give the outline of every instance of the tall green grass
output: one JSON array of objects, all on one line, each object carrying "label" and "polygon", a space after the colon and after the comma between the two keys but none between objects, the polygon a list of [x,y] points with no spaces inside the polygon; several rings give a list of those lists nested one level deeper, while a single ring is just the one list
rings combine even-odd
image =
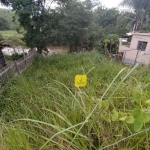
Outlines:
[{"label": "tall green grass", "polygon": [[[120,63],[109,61],[97,52],[93,50],[93,52],[78,53],[59,55],[55,55],[45,58],[38,56],[33,65],[20,76],[18,76],[7,84],[0,96],[1,117],[0,122],[1,150],[16,150],[14,149],[22,150],[35,150],[39,149],[48,150],[97,150],[102,148],[134,133],[133,126],[121,121],[112,121],[111,117],[113,108],[123,112],[131,111],[135,107],[135,103],[133,101],[133,93],[138,92],[142,89],[146,99],[149,99],[150,95],[149,89],[150,75],[148,68],[137,67],[133,72],[132,66],[127,65],[127,66]],[[121,142],[116,145],[111,147],[110,149],[149,149],[149,134],[146,132],[127,139],[125,142]],[[83,88],[78,88],[74,86],[74,76],[77,74],[87,74],[88,80],[87,86]],[[147,125],[142,128],[146,128],[148,124]]]}]

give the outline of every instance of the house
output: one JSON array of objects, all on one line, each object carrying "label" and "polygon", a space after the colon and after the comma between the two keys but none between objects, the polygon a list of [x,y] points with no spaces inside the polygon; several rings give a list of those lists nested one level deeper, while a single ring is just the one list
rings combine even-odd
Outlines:
[{"label": "house", "polygon": [[122,62],[130,64],[143,63],[141,64],[149,65],[150,63],[150,33],[133,33],[130,35],[128,35],[119,39],[120,42],[119,47],[118,53],[122,58]]}]

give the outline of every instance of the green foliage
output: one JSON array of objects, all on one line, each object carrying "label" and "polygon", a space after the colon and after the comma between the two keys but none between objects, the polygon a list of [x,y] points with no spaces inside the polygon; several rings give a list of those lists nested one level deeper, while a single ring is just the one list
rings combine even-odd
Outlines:
[{"label": "green foliage", "polygon": [[104,28],[105,27],[110,25],[110,24],[114,26],[115,26],[117,22],[117,18],[119,15],[119,11],[117,9],[114,8],[110,9],[105,9],[101,10],[101,11],[100,15],[102,15],[98,17],[100,18],[98,23]]},{"label": "green foliage", "polygon": [[1,16],[0,21],[0,30],[8,30],[9,29],[9,25],[7,21],[3,18]]},{"label": "green foliage", "polygon": [[[77,47],[84,45],[84,43],[90,43],[89,39],[91,35],[90,34],[89,30],[89,26],[92,21],[92,14],[89,9],[87,9],[88,2],[83,5],[81,2],[74,1],[70,1],[66,3],[65,7],[61,8],[58,8],[58,9],[61,13],[61,15],[58,21],[59,21],[59,27],[55,29],[56,34],[57,32],[60,33],[60,36],[58,36],[61,42],[62,43],[66,43],[64,44],[70,45],[71,51],[76,51]],[[55,38],[50,38],[52,39],[56,38],[54,37]],[[58,41],[57,39],[56,41]]]},{"label": "green foliage", "polygon": [[0,33],[0,41],[4,40],[3,39],[2,35]]},{"label": "green foliage", "polygon": [[115,34],[117,30],[116,29],[117,23],[117,19],[119,15],[119,11],[113,8],[111,9],[107,9],[102,7],[98,7],[95,12],[95,21],[100,27],[101,25],[103,29],[105,34],[107,35],[108,34]]},{"label": "green foliage", "polygon": [[134,11],[145,9],[143,10],[147,10],[150,4],[149,0],[140,0],[142,1],[136,0],[123,0],[121,4],[121,5],[130,7],[134,9],[136,10]]},{"label": "green foliage", "polygon": [[44,8],[44,1],[42,0],[38,1],[30,0],[17,0],[11,1],[13,0],[8,0],[7,2],[3,1],[1,2],[3,3],[7,5],[8,5],[12,6],[13,10],[18,14],[19,18],[20,25],[26,30],[26,34],[25,38],[26,40],[26,44],[31,47],[36,47],[41,50],[45,45],[45,35],[42,30],[43,25],[46,24],[46,21],[43,20],[43,13],[45,13]]},{"label": "green foliage", "polygon": [[10,37],[6,39],[5,39],[0,42],[2,44],[8,45],[12,47],[15,47],[20,46],[26,48],[26,44],[20,39],[15,37]]},{"label": "green foliage", "polygon": [[[133,89],[133,95],[132,93],[133,97],[131,101],[133,105],[134,104],[132,108],[129,112],[126,110],[123,112],[118,110],[114,110],[116,111],[119,111],[119,115],[122,114],[122,116],[118,117],[118,120],[120,120],[128,124],[133,124],[133,128],[135,132],[139,132],[143,127],[147,126],[147,125],[150,121],[150,111],[149,104],[150,104],[148,99],[149,95],[148,95],[143,91],[141,92],[137,91],[138,90],[140,89],[141,91],[141,87],[136,88],[136,93]],[[112,112],[112,116],[115,116],[114,111],[113,109]],[[112,121],[117,121],[117,119],[112,118]],[[121,118],[124,117],[124,119]]]},{"label": "green foliage", "polygon": [[[8,0],[9,3],[13,8],[19,16],[19,21],[22,27],[26,30],[25,35],[25,39],[27,46],[32,47],[37,47],[39,52],[44,48],[45,48],[47,44],[60,45],[70,45],[70,51],[76,51],[80,49],[86,45],[87,49],[95,47],[101,50],[102,45],[101,41],[104,39],[104,35],[111,34],[124,34],[129,29],[126,29],[127,25],[127,19],[123,20],[119,25],[119,17],[121,18],[122,14],[118,10],[114,9],[108,9],[104,8],[96,3],[89,0],[83,1],[85,2],[80,2],[75,0],[71,1],[58,1],[58,6],[54,9],[50,8],[50,9],[45,8],[44,1],[40,0],[39,1],[31,0],[22,0],[24,1],[19,0],[11,1],[13,0]],[[17,28],[17,32],[21,32],[19,28]],[[116,51],[117,47],[116,47],[111,51]]]},{"label": "green foliage", "polygon": [[[45,1],[41,0],[5,0],[1,2],[12,7],[18,17],[14,15],[12,18],[14,23],[19,17],[20,26],[16,27],[17,33],[25,34],[24,40],[29,48],[37,47],[38,51],[40,52],[45,49],[48,44],[59,45],[66,45],[70,46],[70,51],[76,51],[80,50],[85,47],[87,50],[95,47],[104,53],[106,47],[110,53],[115,53],[118,49],[118,41],[115,39],[118,37],[124,35],[128,32],[132,31],[134,23],[137,23],[136,28],[141,25],[140,30],[144,27],[148,29],[150,20],[149,11],[149,1],[145,0],[138,6],[139,1],[135,0],[124,0],[122,4],[132,7],[135,11],[135,13],[127,12],[121,12],[114,8],[109,9],[104,7],[95,1],[87,0],[83,2],[75,0],[70,1],[66,0],[60,0],[54,1],[58,4],[55,9],[46,7]],[[5,28],[9,25],[8,21],[2,21]],[[143,27],[142,25],[143,21],[145,23]],[[107,42],[107,46],[104,48],[106,42]]]},{"label": "green foliage", "polygon": [[146,122],[147,124],[150,120],[150,112],[144,112],[143,114],[145,124]]},{"label": "green foliage", "polygon": [[16,30],[16,29],[19,25],[18,19],[18,15],[17,17],[16,15],[13,11],[5,9],[0,8],[0,30]]},{"label": "green foliage", "polygon": [[[132,13],[124,12],[120,12],[116,9],[112,8],[113,9],[107,9],[102,7],[98,7],[95,11],[93,17],[94,15],[94,22],[96,23],[97,27],[94,28],[96,29],[95,31],[94,44],[98,50],[99,48],[99,50],[104,53],[105,52],[105,48],[107,48],[110,53],[116,53],[116,52],[118,49],[118,43],[119,45],[118,37],[121,36],[126,35],[126,33],[131,31],[133,27],[133,23],[131,22],[131,18],[134,18],[135,15]],[[102,29],[101,30],[101,32],[99,32],[98,28]]]},{"label": "green foliage", "polygon": [[[56,148],[73,150],[90,149],[96,150],[116,142],[141,130],[141,129],[149,127],[149,102],[150,96],[149,87],[149,69],[147,68],[139,67],[132,73],[130,77],[126,78],[131,70],[131,66],[126,66],[126,68],[117,75],[118,73],[124,66],[115,62],[109,61],[97,52],[93,51],[94,52],[77,53],[58,55],[54,55],[44,58],[40,55],[38,55],[33,65],[21,75],[11,80],[0,95],[1,119],[1,125],[2,139],[1,148],[11,149],[15,148],[20,149],[43,149],[47,150]],[[142,133],[129,138],[122,142],[118,143],[115,147],[111,147],[110,149],[150,149],[149,145],[144,142],[149,140],[149,131]],[[74,85],[74,74],[87,74],[88,80],[87,86],[83,88],[76,88]],[[142,109],[143,116],[135,119],[132,114],[138,114]],[[125,78],[124,82],[121,81]]]},{"label": "green foliage", "polygon": [[118,49],[119,42],[118,35],[114,34],[110,34],[108,35],[107,35],[103,41],[103,47],[109,51],[111,53],[116,53]]},{"label": "green foliage", "polygon": [[133,116],[130,116],[126,118],[125,122],[128,124],[133,124],[135,120]]},{"label": "green foliage", "polygon": [[16,33],[18,32],[14,30],[2,30],[4,31],[0,31],[0,33],[4,39],[13,38],[11,37],[22,39],[23,38],[23,34]]},{"label": "green foliage", "polygon": [[137,108],[135,108],[132,113],[132,114],[134,118],[135,119],[139,120],[140,119],[143,117],[143,113],[141,109]]},{"label": "green foliage", "polygon": [[23,56],[23,54],[22,54],[14,53],[16,54],[12,54],[12,57],[11,55],[10,60],[14,61],[19,59],[20,58],[24,57]]},{"label": "green foliage", "polygon": [[116,33],[114,33],[120,35],[118,36],[122,36],[127,35],[125,34],[133,30],[133,28],[135,21],[135,14],[130,12],[122,12],[120,13],[119,14],[116,21],[117,21],[116,24]]},{"label": "green foliage", "polygon": [[134,130],[135,132],[139,132],[141,129],[143,125],[143,122],[140,120],[135,120],[134,123]]},{"label": "green foliage", "polygon": [[118,113],[114,108],[112,112],[113,112],[112,119],[112,121],[116,121],[117,120],[119,115],[118,114]]},{"label": "green foliage", "polygon": [[134,23],[135,27],[134,25],[135,29],[133,29],[138,31],[142,29],[143,30],[149,31],[149,27],[146,25],[148,25],[147,22],[149,19],[147,18],[150,18],[150,14],[149,16],[150,10],[150,1],[148,0],[140,0],[142,1],[136,0],[122,0],[122,1],[121,5],[129,7],[133,9],[136,15],[134,20],[136,21]]}]

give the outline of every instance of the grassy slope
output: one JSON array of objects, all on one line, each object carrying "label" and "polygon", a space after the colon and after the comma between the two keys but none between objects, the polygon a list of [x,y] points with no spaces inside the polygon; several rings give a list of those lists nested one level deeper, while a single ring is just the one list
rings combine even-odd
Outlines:
[{"label": "grassy slope", "polygon": [[23,35],[18,33],[17,31],[13,30],[2,30],[4,31],[0,31],[0,35],[1,33],[4,39],[5,39],[13,37],[18,38],[23,38]]},{"label": "grassy slope", "polygon": [[[138,90],[144,94],[147,99],[149,99],[150,95],[148,88],[142,86],[150,82],[149,78],[150,74],[148,69],[137,68],[127,80],[122,84],[115,94],[111,98],[110,96],[125,74],[131,69],[130,66],[122,73],[112,85],[104,97],[105,103],[109,107],[103,107],[103,103],[100,102],[100,98],[105,92],[111,82],[120,70],[124,67],[123,65],[108,61],[102,56],[96,52],[88,53],[77,54],[55,55],[45,59],[40,57],[36,58],[35,63],[26,71],[21,75],[12,80],[6,87],[0,96],[1,103],[0,103],[2,115],[1,120],[1,146],[3,150],[8,149],[13,149],[24,150],[33,149],[37,150],[43,146],[45,150],[53,149],[76,150],[97,150],[97,149],[115,142],[133,133],[133,125],[129,125],[119,121],[116,122],[110,121],[110,116],[112,109],[116,108],[122,111],[128,110],[134,108],[133,97],[133,93]],[[116,147],[112,147],[109,149],[149,149],[149,144],[148,146],[149,138],[148,134],[144,133],[129,139],[124,142],[119,143]],[[74,87],[74,75],[88,73],[88,85],[84,88],[78,88]],[[110,97],[111,102],[107,101]],[[43,144],[48,140],[49,140],[45,145]],[[91,111],[96,108],[94,112]],[[87,122],[83,122],[86,120],[87,118]]]},{"label": "grassy slope", "polygon": [[[10,30],[0,30],[0,34],[2,34],[3,38],[6,39],[10,37],[21,38],[24,36],[22,34],[18,34],[16,30],[16,29],[19,25],[19,23],[17,19],[18,19],[18,18],[13,11],[5,9],[0,8],[0,18],[4,18],[4,20],[6,20],[8,22]],[[14,23],[13,21],[13,17],[14,15],[16,19]]]}]

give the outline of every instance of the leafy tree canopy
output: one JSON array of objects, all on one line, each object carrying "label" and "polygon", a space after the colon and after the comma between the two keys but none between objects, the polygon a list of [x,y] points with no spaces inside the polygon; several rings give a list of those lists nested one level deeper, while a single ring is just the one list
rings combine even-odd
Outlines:
[{"label": "leafy tree canopy", "polygon": [[132,23],[130,18],[134,18],[135,15],[132,13],[120,13],[116,8],[108,9],[103,7],[96,1],[92,2],[91,0],[86,0],[82,2],[75,0],[56,0],[57,6],[55,9],[47,8],[44,0],[0,0],[3,4],[12,6],[13,10],[18,14],[19,18],[20,25],[26,30],[25,34],[24,39],[27,45],[32,48],[37,47],[39,52],[49,44],[58,45],[69,45],[71,51],[76,51],[79,47],[83,47],[86,44],[90,45],[90,48],[94,46],[99,47],[106,38],[106,35],[112,35],[116,34],[120,36],[131,30],[134,23],[134,20]]},{"label": "leafy tree canopy", "polygon": [[147,28],[145,25],[145,22],[150,20],[150,19],[147,18],[150,18],[150,1],[148,0],[123,0],[121,4],[121,5],[126,6],[127,6],[133,9],[136,15],[134,19],[135,21],[135,26],[134,30],[139,30],[145,28],[147,31],[146,27]]}]

